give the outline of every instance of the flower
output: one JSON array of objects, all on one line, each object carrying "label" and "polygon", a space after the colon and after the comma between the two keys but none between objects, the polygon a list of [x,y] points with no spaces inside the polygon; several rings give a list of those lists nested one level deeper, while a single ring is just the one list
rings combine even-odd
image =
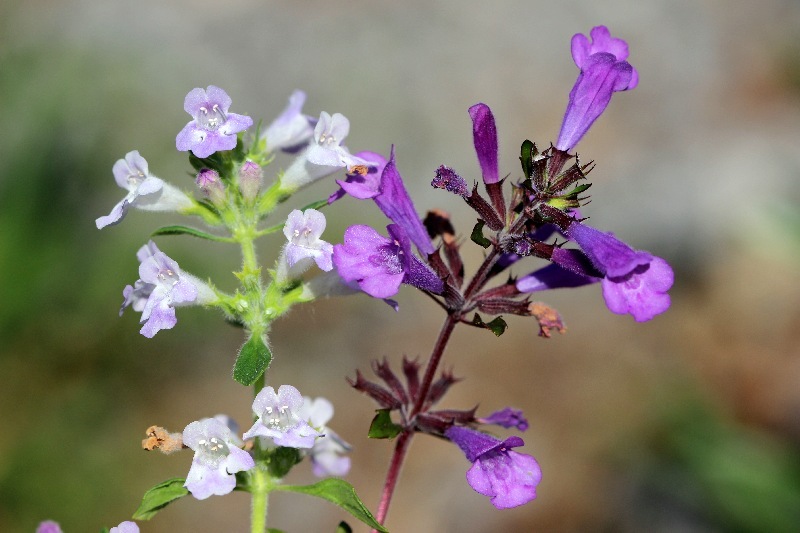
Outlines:
[{"label": "flower", "polygon": [[272,386],[264,387],[255,397],[252,408],[258,419],[252,427],[244,435],[244,439],[248,439],[258,436],[271,438],[276,445],[297,448],[312,448],[316,438],[323,435],[310,426],[299,414],[305,400],[295,387],[288,385],[281,385],[276,393]]},{"label": "flower", "polygon": [[124,521],[117,526],[110,529],[109,533],[139,533],[140,529],[136,523],[132,521]]},{"label": "flower", "polygon": [[498,145],[497,132],[494,118],[490,109],[486,104],[478,103],[469,108],[469,113],[473,123],[473,137],[474,145],[481,169],[484,183],[489,184],[493,184],[499,182],[498,167]]},{"label": "flower", "polygon": [[528,422],[521,410],[508,407],[494,412],[487,417],[478,419],[478,422],[485,424],[492,424],[507,428],[515,427],[521,431],[526,431],[529,427]]},{"label": "flower", "polygon": [[619,314],[631,314],[637,322],[647,321],[668,309],[670,305],[670,297],[667,293],[674,281],[674,273],[666,261],[647,252],[635,250],[612,235],[576,222],[571,224],[567,230],[568,236],[576,242],[586,254],[592,264],[603,276],[601,283],[604,299],[608,308],[613,312]]},{"label": "flower", "polygon": [[582,34],[573,35],[571,46],[573,59],[581,71],[569,96],[569,100],[556,146],[560,151],[571,151],[609,104],[613,92],[634,89],[638,83],[638,72],[626,60],[628,56],[628,46],[624,40],[611,37],[609,30],[604,26],[596,26],[590,32],[592,42]]},{"label": "flower", "polygon": [[467,472],[466,477],[469,484],[475,491],[490,498],[493,505],[499,509],[516,507],[535,499],[537,486],[541,480],[541,470],[534,457],[509,450],[523,445],[524,441],[520,437],[513,436],[502,441],[484,433],[458,426],[453,426],[445,432],[446,437],[459,446],[473,465]]},{"label": "flower", "polygon": [[63,533],[62,530],[57,522],[49,520],[41,522],[37,525],[36,533]]},{"label": "flower", "polygon": [[159,330],[172,328],[177,322],[174,307],[184,305],[207,304],[217,300],[216,296],[211,288],[195,277],[182,271],[176,262],[159,250],[152,240],[148,244],[139,249],[137,256],[140,262],[139,271],[140,279],[132,286],[128,284],[123,291],[124,300],[120,311],[120,315],[128,305],[143,313],[140,321],[144,324],[139,333],[151,339]]},{"label": "flower", "polygon": [[351,226],[345,231],[343,244],[334,245],[333,262],[340,276],[347,282],[356,281],[363,292],[377,298],[387,298],[397,293],[401,283],[406,283],[427,291],[439,294],[445,289],[443,283],[430,268],[411,253],[410,240],[403,228],[396,224],[392,224],[386,227],[392,239],[384,237],[371,227],[362,225]]},{"label": "flower", "polygon": [[319,238],[326,228],[326,219],[323,213],[314,209],[307,209],[303,212],[294,209],[288,216],[283,232],[289,242],[284,249],[285,258],[290,270],[299,264],[313,260],[322,271],[330,271],[333,267],[332,261],[333,245]]},{"label": "flower", "polygon": [[224,495],[230,493],[236,486],[235,473],[248,470],[256,466],[253,458],[239,447],[241,443],[238,438],[223,421],[215,417],[193,422],[187,425],[183,432],[183,443],[195,452],[184,486],[200,501],[212,495]]},{"label": "flower", "polygon": [[266,142],[267,151],[272,152],[279,150],[286,152],[294,152],[305,146],[314,135],[314,119],[307,115],[302,114],[301,111],[307,95],[301,90],[295,90],[289,98],[289,103],[282,113],[269,125],[262,135]]},{"label": "flower", "polygon": [[349,452],[352,447],[326,426],[334,414],[333,405],[326,399],[321,397],[314,399],[304,396],[304,402],[298,414],[300,418],[307,421],[313,427],[325,434],[316,439],[309,453],[312,463],[312,472],[318,477],[336,476],[340,477],[346,475],[350,468],[350,458],[343,455]]},{"label": "flower", "polygon": [[388,161],[380,154],[368,151],[363,151],[356,154],[356,156],[367,161],[367,165],[354,167],[352,172],[348,172],[347,176],[345,180],[336,180],[336,183],[340,185],[340,189],[329,196],[328,200],[328,205],[339,199],[346,194],[358,199],[364,199],[373,198],[379,194],[381,178],[384,169]]},{"label": "flower", "polygon": [[323,177],[338,171],[339,169],[369,164],[368,162],[358,157],[351,155],[347,148],[342,144],[349,132],[350,125],[348,119],[339,113],[331,115],[323,111],[315,127],[313,140],[308,147],[286,170],[281,178],[281,189],[286,192],[293,192]]},{"label": "flower", "polygon": [[112,171],[117,184],[122,188],[128,190],[128,194],[113,207],[109,215],[96,218],[96,225],[98,229],[121,222],[132,205],[140,209],[156,211],[174,211],[191,207],[193,202],[185,193],[149,173],[148,162],[135,150],[126,154],[124,159],[120,159],[114,164]]},{"label": "flower", "polygon": [[180,151],[186,151],[191,150],[198,158],[205,158],[218,151],[234,149],[237,143],[237,133],[243,131],[252,126],[253,122],[250,117],[228,112],[232,101],[226,92],[221,88],[211,85],[205,91],[201,88],[195,88],[187,94],[184,104],[184,110],[194,118],[176,136],[176,148]]}]

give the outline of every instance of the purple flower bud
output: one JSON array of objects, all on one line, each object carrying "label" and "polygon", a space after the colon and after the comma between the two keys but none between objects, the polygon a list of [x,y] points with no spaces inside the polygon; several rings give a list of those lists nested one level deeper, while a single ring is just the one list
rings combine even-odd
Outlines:
[{"label": "purple flower bud", "polygon": [[195,452],[191,467],[184,485],[196,499],[203,500],[212,495],[224,495],[230,493],[236,486],[235,473],[249,470],[255,466],[253,458],[239,447],[241,443],[238,438],[222,421],[215,417],[193,422],[186,426],[183,432],[183,443]]},{"label": "purple flower bud", "polygon": [[184,110],[194,118],[176,136],[176,148],[180,151],[186,151],[190,150],[199,158],[205,158],[218,151],[231,150],[237,145],[237,133],[243,131],[252,126],[253,122],[250,117],[228,112],[232,101],[226,92],[221,88],[211,85],[205,91],[201,88],[195,88],[187,94],[184,104]]},{"label": "purple flower bud", "polygon": [[259,420],[244,435],[244,439],[249,439],[257,436],[271,438],[277,446],[300,448],[312,448],[316,438],[322,436],[322,433],[313,428],[301,417],[304,400],[302,396],[295,387],[288,385],[282,385],[277,392],[271,386],[265,387],[257,394],[252,407]]},{"label": "purple flower bud", "polygon": [[581,72],[569,96],[569,100],[556,146],[559,150],[568,151],[572,150],[608,105],[614,92],[632,89],[638,84],[638,73],[626,60],[628,56],[628,46],[624,40],[612,37],[605,26],[596,26],[591,31],[592,44],[583,34],[576,34],[572,39],[572,56]]},{"label": "purple flower bud", "polygon": [[670,305],[670,297],[667,293],[674,281],[673,271],[666,261],[647,252],[635,250],[612,235],[576,222],[569,226],[567,233],[584,251],[595,268],[604,275],[601,283],[607,307],[613,312],[619,314],[631,314],[637,322],[647,321],[668,309]]},{"label": "purple flower bud", "polygon": [[222,182],[219,175],[215,170],[209,169],[202,169],[197,176],[195,182],[198,187],[211,201],[215,205],[222,205],[225,201],[225,186]]},{"label": "purple flower bud", "polygon": [[263,183],[263,171],[261,167],[253,161],[247,160],[242,166],[239,171],[239,185],[243,198],[247,201],[253,201],[256,197]]},{"label": "purple flower bud", "polygon": [[450,192],[458,195],[466,199],[470,194],[469,188],[466,181],[452,169],[443,165],[436,170],[435,176],[431,184],[435,188],[444,189]]},{"label": "purple flower bud", "polygon": [[42,522],[37,526],[36,533],[63,533],[58,523],[54,521],[47,520]]},{"label": "purple flower bud", "polygon": [[466,476],[469,484],[475,491],[490,498],[493,505],[499,509],[514,508],[535,499],[537,486],[541,480],[541,469],[533,457],[510,450],[525,444],[521,438],[513,436],[502,441],[484,433],[463,427],[453,426],[445,432],[446,437],[459,446],[473,466],[469,469]]},{"label": "purple flower bud", "polygon": [[529,427],[528,422],[521,410],[520,410],[507,407],[499,411],[495,411],[487,417],[478,419],[478,422],[485,424],[489,424],[498,425],[505,428],[515,427],[521,431],[526,431]]},{"label": "purple flower bud", "polygon": [[497,132],[494,118],[490,109],[486,104],[478,103],[469,108],[469,113],[473,122],[473,139],[476,152],[482,172],[483,180],[485,184],[493,184],[499,182],[498,167],[498,145]]}]

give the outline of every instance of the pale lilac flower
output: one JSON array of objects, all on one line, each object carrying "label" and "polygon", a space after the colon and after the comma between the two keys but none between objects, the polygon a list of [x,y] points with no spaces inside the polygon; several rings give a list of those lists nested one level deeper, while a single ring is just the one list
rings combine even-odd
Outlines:
[{"label": "pale lilac flower", "polygon": [[334,173],[343,168],[348,168],[359,165],[368,165],[368,162],[358,157],[351,155],[347,148],[342,144],[349,132],[350,125],[348,119],[339,113],[331,115],[323,111],[314,130],[314,138],[306,150],[300,154],[284,173],[280,179],[281,189],[287,192],[293,192],[321,178]]},{"label": "pale lilac flower", "polygon": [[139,533],[140,529],[136,523],[132,521],[124,521],[117,526],[110,529],[109,533]]},{"label": "pale lilac flower", "polygon": [[285,257],[288,266],[290,270],[304,262],[308,264],[312,259],[322,271],[330,271],[333,267],[332,261],[333,245],[320,239],[326,227],[326,219],[323,213],[314,209],[307,209],[303,212],[294,209],[288,216],[283,232],[288,241],[284,251]]},{"label": "pale lilac flower", "polygon": [[469,469],[466,476],[469,484],[475,491],[490,498],[493,505],[499,509],[514,508],[535,499],[537,486],[541,480],[541,468],[532,456],[511,451],[511,448],[522,446],[524,442],[521,438],[513,436],[502,441],[487,434],[463,427],[453,426],[445,432],[446,437],[459,446],[473,466]]},{"label": "pale lilac flower", "polygon": [[195,277],[182,271],[176,262],[158,249],[154,242],[151,241],[136,253],[140,262],[139,273],[140,279],[132,286],[126,286],[123,292],[124,299],[120,313],[128,306],[132,306],[134,310],[143,312],[140,321],[144,324],[139,333],[151,339],[159,330],[173,328],[177,321],[174,307],[179,306],[207,304],[217,300],[216,296],[210,287]]},{"label": "pale lilac flower", "polygon": [[427,291],[439,294],[445,289],[443,283],[429,267],[412,254],[409,238],[401,226],[393,224],[386,227],[392,239],[384,237],[369,226],[359,225],[352,226],[345,231],[343,244],[334,245],[333,261],[340,276],[347,282],[356,281],[363,292],[377,298],[387,298],[397,293],[401,283],[406,283]]},{"label": "pale lilac flower", "polygon": [[314,399],[305,396],[303,405],[298,414],[301,419],[308,421],[309,425],[317,429],[324,434],[315,441],[313,446],[308,453],[312,462],[312,472],[318,477],[336,476],[341,477],[347,474],[350,468],[350,458],[344,455],[350,451],[351,446],[325,425],[333,418],[333,405],[326,399],[321,397]]},{"label": "pale lilac flower", "polygon": [[266,141],[266,148],[269,153],[278,150],[288,152],[294,152],[307,145],[313,136],[315,120],[311,117],[301,112],[307,96],[303,91],[295,90],[289,98],[289,103],[282,113],[268,126],[262,136]]},{"label": "pale lilac flower", "polygon": [[521,410],[508,407],[505,408],[494,412],[487,417],[476,419],[479,423],[497,425],[506,428],[514,427],[521,431],[526,431],[529,427],[528,422]]},{"label": "pale lilac flower", "polygon": [[252,201],[256,198],[263,183],[263,170],[261,166],[250,160],[246,160],[239,170],[239,187],[243,198],[247,201]]},{"label": "pale lilac flower", "polygon": [[356,168],[354,172],[348,173],[345,180],[335,180],[340,186],[339,190],[330,195],[327,202],[330,204],[348,194],[353,197],[359,199],[366,199],[373,198],[379,194],[382,173],[388,161],[380,154],[368,151],[363,151],[356,154],[356,156],[368,162],[366,166]]},{"label": "pale lilac flower", "polygon": [[298,448],[312,448],[316,438],[323,434],[311,427],[300,415],[304,400],[301,394],[295,387],[288,385],[281,385],[277,392],[270,386],[264,387],[256,396],[252,407],[259,420],[244,434],[244,440],[256,437],[270,437],[276,445],[280,446]]},{"label": "pale lilac flower", "polygon": [[197,186],[212,203],[217,206],[222,206],[226,200],[226,195],[225,186],[220,177],[217,171],[210,169],[203,169],[197,174],[195,182]]},{"label": "pale lilac flower", "polygon": [[235,473],[249,470],[255,466],[253,458],[245,451],[240,448],[241,442],[238,438],[224,422],[216,417],[193,422],[186,426],[183,432],[183,443],[195,452],[191,467],[184,485],[196,499],[203,500],[212,495],[224,495],[232,492],[236,485]]},{"label": "pale lilac flower", "polygon": [[571,224],[567,230],[568,236],[576,242],[586,254],[592,264],[603,276],[601,283],[606,304],[611,311],[618,314],[631,314],[637,322],[647,321],[668,309],[670,305],[670,297],[667,293],[674,281],[673,271],[666,261],[647,252],[635,250],[609,233],[605,233],[585,225],[576,222]]},{"label": "pale lilac flower", "polygon": [[62,530],[57,522],[49,520],[41,522],[37,527],[36,533],[63,533]]},{"label": "pale lilac flower", "polygon": [[569,96],[569,100],[556,146],[559,150],[568,151],[572,150],[608,105],[614,92],[634,89],[638,83],[638,72],[626,60],[628,56],[628,46],[624,40],[611,37],[609,30],[604,26],[596,26],[590,32],[593,43],[583,34],[575,34],[572,39],[572,56],[581,72]]},{"label": "pale lilac flower", "polygon": [[128,194],[119,202],[115,205],[109,215],[96,218],[96,225],[98,229],[121,222],[131,206],[144,210],[159,211],[175,211],[191,207],[194,203],[185,193],[149,173],[148,162],[135,150],[127,153],[124,159],[120,159],[114,164],[112,171],[117,184],[122,188],[128,190]]},{"label": "pale lilac flower", "polygon": [[205,91],[201,88],[195,88],[187,94],[184,104],[184,110],[194,118],[176,136],[176,148],[180,151],[186,151],[190,150],[199,158],[205,158],[218,151],[231,150],[237,145],[237,133],[243,131],[252,126],[253,122],[250,117],[228,112],[232,101],[224,90],[211,84]]}]

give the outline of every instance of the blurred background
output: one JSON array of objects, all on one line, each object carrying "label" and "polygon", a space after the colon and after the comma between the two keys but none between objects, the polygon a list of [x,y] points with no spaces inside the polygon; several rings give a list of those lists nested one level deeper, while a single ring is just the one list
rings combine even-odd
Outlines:
[{"label": "blurred background", "polygon": [[[234,111],[271,122],[296,87],[308,92],[307,113],[341,112],[351,119],[350,150],[397,151],[397,162],[421,213],[436,206],[449,210],[460,233],[468,235],[475,218],[454,196],[428,188],[435,168],[446,162],[467,178],[479,177],[467,107],[482,100],[493,108],[500,134],[500,171],[518,177],[518,146],[526,137],[545,145],[556,138],[569,91],[577,75],[569,49],[570,36],[602,23],[628,41],[641,84],[633,92],[616,94],[609,109],[577,148],[585,160],[595,159],[590,223],[669,260],[677,273],[669,312],[644,325],[606,311],[598,286],[541,295],[562,313],[570,329],[548,341],[537,337],[535,322],[512,317],[502,339],[477,329],[458,329],[444,361],[463,381],[447,396],[444,407],[467,408],[479,403],[482,415],[508,405],[523,409],[531,420],[523,450],[539,459],[544,475],[536,500],[520,508],[499,512],[465,483],[466,459],[453,445],[422,436],[415,440],[387,521],[392,531],[800,531],[800,214],[800,3],[795,0],[735,1],[530,1],[286,2],[242,0],[219,2],[4,0],[0,9],[0,422],[0,532],[29,532],[43,519],[59,520],[65,532],[95,531],[130,518],[146,488],[189,471],[189,452],[168,456],[141,451],[140,440],[151,423],[179,431],[190,421],[224,411],[246,425],[252,394],[229,377],[242,332],[195,307],[179,311],[179,326],[150,340],[138,335],[138,314],[117,315],[123,286],[137,279],[136,252],[153,230],[177,219],[134,211],[119,225],[98,232],[93,222],[123,197],[110,172],[115,160],[138,148],[156,175],[191,191],[186,154],[175,152],[174,137],[188,120],[181,103],[189,89],[215,84],[230,92]],[[267,383],[291,383],[307,395],[328,397],[337,407],[331,426],[354,446],[351,481],[370,508],[376,508],[392,443],[365,439],[374,405],[343,380],[376,357],[426,356],[443,318],[429,300],[404,288],[397,315],[382,302],[359,296],[306,305],[274,325],[271,340],[275,357]],[[246,531],[250,500],[238,493],[201,502],[186,497],[141,526],[143,531]],[[187,238],[161,237],[157,243],[186,270],[231,290],[239,257],[236,247]],[[278,493],[270,501],[270,526],[291,531],[332,531],[348,515],[322,501]],[[327,240],[339,243],[344,228],[353,223],[386,224],[375,206],[348,197],[328,210]],[[302,193],[295,207],[326,196],[336,188],[332,177]],[[261,244],[261,257],[271,264],[283,236]],[[290,482],[313,482],[306,463],[291,473]],[[470,265],[478,265],[480,251],[469,250]]]}]

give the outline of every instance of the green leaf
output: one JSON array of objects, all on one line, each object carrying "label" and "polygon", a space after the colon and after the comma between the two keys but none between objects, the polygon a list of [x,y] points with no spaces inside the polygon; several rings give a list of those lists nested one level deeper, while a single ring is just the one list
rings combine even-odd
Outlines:
[{"label": "green leaf", "polygon": [[341,521],[338,525],[336,531],[336,533],[352,533],[352,528],[345,521]]},{"label": "green leaf", "polygon": [[402,426],[396,424],[391,420],[390,409],[381,409],[376,410],[376,414],[371,423],[368,434],[368,438],[385,439],[391,439],[397,436],[402,430]]},{"label": "green leaf", "polygon": [[267,528],[267,533],[285,533],[283,532],[285,531],[274,528]]},{"label": "green leaf", "polygon": [[188,235],[218,242],[235,242],[233,238],[214,235],[195,228],[178,225],[173,225],[160,228],[152,232],[152,236],[165,235]]},{"label": "green leaf", "polygon": [[313,209],[318,210],[323,207],[325,207],[329,204],[327,199],[322,199],[324,200],[319,200],[311,203],[305,206],[300,209],[301,211],[305,211],[307,209]]},{"label": "green leaf", "polygon": [[502,335],[506,331],[507,327],[507,323],[501,317],[497,317],[488,323],[483,322],[483,321],[479,314],[476,313],[471,323],[475,326],[481,328],[487,329],[493,332],[498,337]]},{"label": "green leaf", "polygon": [[163,482],[150,489],[144,494],[142,502],[132,517],[135,520],[149,520],[160,510],[170,503],[190,493],[184,486],[185,478],[174,478]]},{"label": "green leaf", "polygon": [[534,143],[529,140],[525,140],[521,146],[521,151],[520,160],[522,167],[523,173],[526,179],[530,179],[533,174],[533,156],[536,155],[536,149]]},{"label": "green leaf", "polygon": [[270,351],[262,335],[254,335],[244,344],[240,350],[235,363],[233,371],[233,378],[238,382],[246,386],[252,385],[266,370],[271,362],[272,356]]},{"label": "green leaf", "polygon": [[485,224],[483,220],[478,220],[476,224],[473,229],[470,237],[472,241],[484,248],[488,248],[491,244],[491,241],[484,236],[482,230]]},{"label": "green leaf", "polygon": [[298,449],[289,447],[279,447],[269,452],[268,469],[270,474],[275,478],[279,479],[285,477],[288,472],[297,464],[301,461],[303,457]]},{"label": "green leaf", "polygon": [[378,523],[372,514],[358,497],[352,485],[340,478],[328,478],[315,484],[302,486],[292,485],[279,485],[273,490],[279,490],[300,493],[324,499],[340,507],[370,527],[384,533],[388,533],[388,530]]}]

